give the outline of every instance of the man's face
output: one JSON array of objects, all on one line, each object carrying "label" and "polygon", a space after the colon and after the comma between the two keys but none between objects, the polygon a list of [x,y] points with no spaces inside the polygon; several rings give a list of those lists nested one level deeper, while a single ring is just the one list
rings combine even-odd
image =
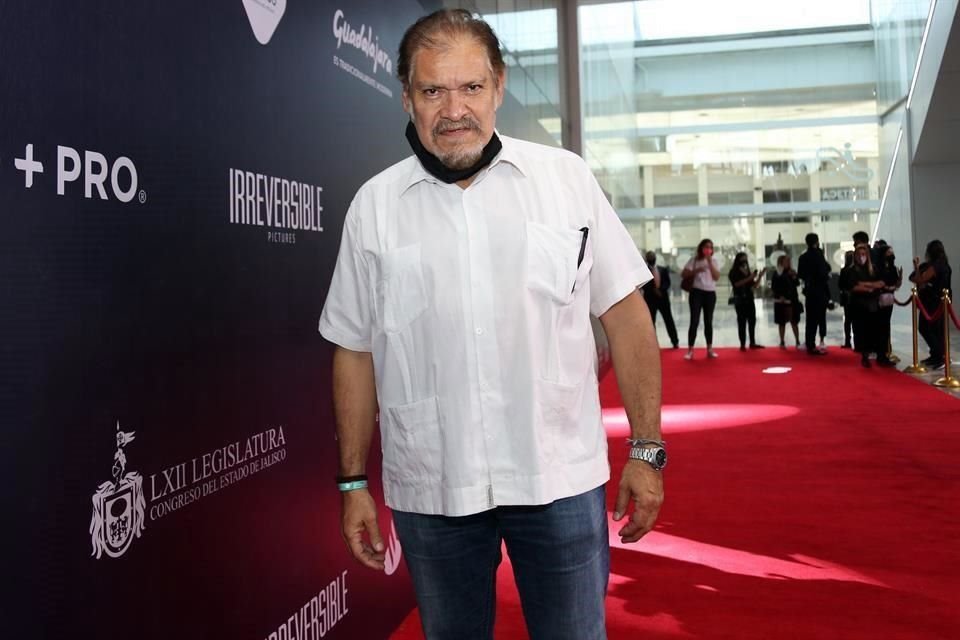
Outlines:
[{"label": "man's face", "polygon": [[483,149],[494,133],[496,111],[502,101],[504,89],[504,73],[495,78],[484,47],[471,37],[461,37],[449,41],[445,47],[437,49],[421,49],[413,55],[410,83],[403,93],[403,108],[410,114],[421,143],[447,167],[456,170],[470,167],[480,158]]}]

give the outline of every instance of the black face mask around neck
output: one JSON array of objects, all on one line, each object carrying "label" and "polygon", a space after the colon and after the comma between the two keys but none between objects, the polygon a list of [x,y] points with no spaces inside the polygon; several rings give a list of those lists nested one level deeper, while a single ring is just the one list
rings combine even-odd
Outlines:
[{"label": "black face mask around neck", "polygon": [[455,170],[446,167],[439,158],[432,154],[422,145],[413,122],[409,121],[405,133],[407,139],[412,149],[425,169],[431,174],[440,180],[449,184],[470,178],[490,163],[502,148],[502,144],[495,131],[483,149],[480,158],[472,166],[465,169]]}]

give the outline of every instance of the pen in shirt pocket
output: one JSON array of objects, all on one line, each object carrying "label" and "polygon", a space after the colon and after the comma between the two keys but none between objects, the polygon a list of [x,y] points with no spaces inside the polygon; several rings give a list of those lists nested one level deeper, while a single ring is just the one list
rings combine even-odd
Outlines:
[{"label": "pen in shirt pocket", "polygon": [[[583,227],[580,229],[581,235],[581,243],[578,256],[577,263],[577,270],[581,266],[585,253],[586,245],[588,237],[589,231],[588,227]],[[575,280],[571,293],[575,291],[576,282]]]}]

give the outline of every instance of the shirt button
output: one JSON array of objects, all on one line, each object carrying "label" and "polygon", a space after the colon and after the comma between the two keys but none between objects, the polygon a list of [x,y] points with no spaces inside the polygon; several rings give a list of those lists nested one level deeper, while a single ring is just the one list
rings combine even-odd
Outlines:
[{"label": "shirt button", "polygon": [[476,335],[480,336],[484,334],[484,329],[479,327],[475,329],[475,331]]}]

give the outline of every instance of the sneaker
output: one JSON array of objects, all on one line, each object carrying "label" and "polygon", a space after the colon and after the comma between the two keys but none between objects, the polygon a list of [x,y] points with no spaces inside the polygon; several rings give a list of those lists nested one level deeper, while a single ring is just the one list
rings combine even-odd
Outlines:
[{"label": "sneaker", "polygon": [[931,370],[939,370],[944,368],[945,364],[944,360],[938,360],[940,359],[927,363],[927,367]]},{"label": "sneaker", "polygon": [[715,359],[719,357],[717,353],[712,349],[708,347],[707,353],[707,357],[711,359]]},{"label": "sneaker", "polygon": [[688,350],[684,357],[685,360],[692,360],[694,356],[693,350]]},{"label": "sneaker", "polygon": [[754,343],[750,345],[750,349],[764,349],[765,347],[764,345],[756,344],[758,343]]}]

